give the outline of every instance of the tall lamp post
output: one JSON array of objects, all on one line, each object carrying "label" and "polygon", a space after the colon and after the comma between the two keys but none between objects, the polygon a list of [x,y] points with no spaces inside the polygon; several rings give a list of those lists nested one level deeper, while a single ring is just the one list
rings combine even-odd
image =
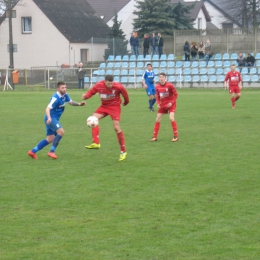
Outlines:
[{"label": "tall lamp post", "polygon": [[11,72],[10,83],[14,90],[13,77],[12,79],[12,74],[14,67],[13,50],[13,39],[12,22],[12,7],[11,0],[8,0],[8,7],[7,11],[9,15],[8,17],[9,21],[9,55],[10,63],[9,68]]}]

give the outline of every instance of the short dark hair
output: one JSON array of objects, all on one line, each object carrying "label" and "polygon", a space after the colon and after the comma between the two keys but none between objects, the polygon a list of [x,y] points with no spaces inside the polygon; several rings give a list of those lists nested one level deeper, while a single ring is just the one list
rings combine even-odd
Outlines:
[{"label": "short dark hair", "polygon": [[159,76],[161,75],[165,77],[166,77],[166,73],[162,72],[161,73],[160,71]]},{"label": "short dark hair", "polygon": [[114,78],[113,75],[106,75],[105,77],[105,81],[113,82]]},{"label": "short dark hair", "polygon": [[66,85],[66,83],[62,81],[59,81],[57,84],[57,88],[58,88],[62,85]]}]

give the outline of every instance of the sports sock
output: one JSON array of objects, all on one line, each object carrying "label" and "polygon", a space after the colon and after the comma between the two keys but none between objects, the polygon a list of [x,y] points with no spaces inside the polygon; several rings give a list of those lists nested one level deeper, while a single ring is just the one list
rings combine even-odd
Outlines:
[{"label": "sports sock", "polygon": [[126,152],[125,141],[123,132],[122,131],[118,133],[117,134],[118,144],[119,142],[121,152],[124,152],[122,153]]},{"label": "sports sock", "polygon": [[237,101],[240,97],[241,96],[236,96],[234,101]]},{"label": "sports sock", "polygon": [[99,136],[100,129],[99,126],[95,126],[97,127],[92,128],[92,135],[93,143],[99,144],[100,143]]},{"label": "sports sock", "polygon": [[160,122],[155,122],[154,128],[153,137],[157,138],[158,133],[160,128]]},{"label": "sports sock", "polygon": [[152,101],[153,100],[149,99],[149,108],[152,109]]},{"label": "sports sock", "polygon": [[49,144],[46,139],[45,139],[41,141],[36,145],[38,146],[35,146],[32,150],[33,153],[37,153],[38,151],[42,149]]},{"label": "sports sock", "polygon": [[231,99],[232,105],[235,103],[235,98],[233,96]]},{"label": "sports sock", "polygon": [[176,121],[173,121],[171,122],[174,135],[174,137],[178,137],[178,130]]},{"label": "sports sock", "polygon": [[155,98],[153,99],[152,100],[152,106],[155,104],[156,100]]},{"label": "sports sock", "polygon": [[52,143],[52,145],[50,151],[51,152],[55,152],[56,149],[62,137],[63,136],[61,136],[57,134],[54,139]]}]

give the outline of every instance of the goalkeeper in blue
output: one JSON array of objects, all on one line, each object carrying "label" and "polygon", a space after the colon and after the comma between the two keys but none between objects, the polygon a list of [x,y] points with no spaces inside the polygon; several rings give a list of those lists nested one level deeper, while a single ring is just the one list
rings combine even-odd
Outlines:
[{"label": "goalkeeper in blue", "polygon": [[147,69],[143,74],[142,81],[143,85],[146,90],[147,94],[149,98],[149,106],[150,112],[154,112],[153,106],[155,103],[156,102],[155,95],[155,75],[152,69],[152,65],[151,63],[147,63]]},{"label": "goalkeeper in blue", "polygon": [[41,150],[46,146],[51,143],[52,143],[50,150],[47,155],[53,159],[57,159],[58,158],[55,152],[56,149],[65,132],[62,126],[59,121],[61,116],[63,113],[65,108],[65,104],[68,103],[73,106],[83,106],[87,103],[83,102],[78,103],[72,100],[66,92],[66,84],[63,82],[57,82],[57,92],[52,95],[50,102],[46,108],[45,112],[44,121],[46,128],[46,138],[39,142],[32,150],[28,151],[29,156],[34,159],[38,159],[36,153]]}]

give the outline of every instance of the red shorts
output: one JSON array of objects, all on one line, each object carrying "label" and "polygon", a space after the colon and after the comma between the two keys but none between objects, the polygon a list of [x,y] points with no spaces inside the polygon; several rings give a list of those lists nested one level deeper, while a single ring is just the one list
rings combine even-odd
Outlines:
[{"label": "red shorts", "polygon": [[161,107],[159,108],[157,113],[163,114],[172,113],[170,112],[175,112],[176,108],[176,101],[172,106],[167,108],[165,107]]},{"label": "red shorts", "polygon": [[110,115],[111,119],[114,120],[120,121],[121,107],[122,106],[103,106],[101,105],[95,112],[95,113],[104,115],[105,118],[108,115]]},{"label": "red shorts", "polygon": [[241,92],[239,86],[237,85],[233,86],[229,86],[229,93],[240,93]]}]

